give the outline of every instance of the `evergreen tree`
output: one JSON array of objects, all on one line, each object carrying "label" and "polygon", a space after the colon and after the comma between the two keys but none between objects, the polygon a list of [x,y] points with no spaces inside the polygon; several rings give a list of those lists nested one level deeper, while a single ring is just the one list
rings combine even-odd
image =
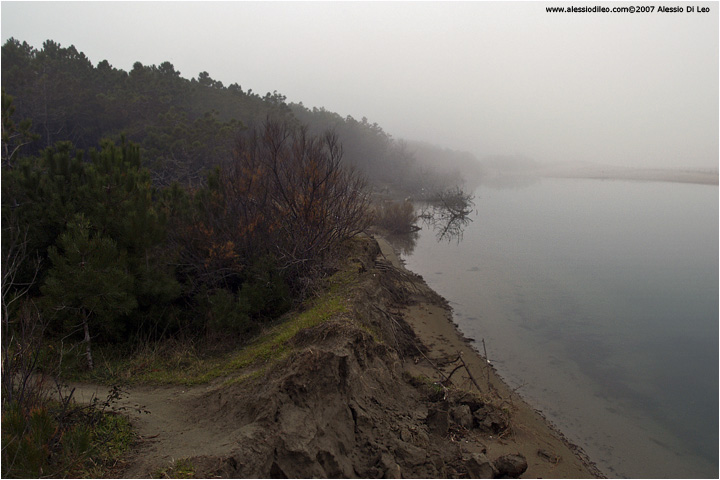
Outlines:
[{"label": "evergreen tree", "polygon": [[13,97],[6,94],[3,88],[2,93],[2,166],[9,166],[13,165],[20,149],[38,138],[38,135],[31,133],[32,121],[26,118],[16,125],[12,118],[15,108],[13,105]]},{"label": "evergreen tree", "polygon": [[92,233],[90,223],[81,215],[77,215],[69,225],[67,231],[60,236],[57,247],[50,247],[48,252],[52,267],[41,290],[45,296],[45,304],[59,314],[70,328],[74,331],[82,330],[84,335],[85,351],[88,368],[93,369],[93,359],[91,349],[92,332],[112,333],[122,329],[119,319],[133,311],[138,305],[133,292],[133,278],[128,272],[125,252],[118,249],[116,242],[96,232]]},{"label": "evergreen tree", "polygon": [[[5,170],[3,181],[3,222],[9,222],[27,234],[28,250],[43,260],[40,272],[33,271],[30,264],[18,273],[18,282],[23,283],[36,275],[41,285],[53,262],[50,256],[51,247],[64,249],[60,244],[62,236],[80,214],[86,225],[101,238],[112,241],[122,256],[121,267],[132,279],[132,294],[141,312],[149,312],[174,300],[180,293],[180,288],[168,263],[165,246],[166,237],[165,214],[156,207],[149,173],[141,164],[139,148],[127,142],[117,146],[107,140],[100,151],[89,151],[89,162],[67,142],[46,150],[41,157],[25,159],[18,168]],[[53,327],[60,331],[64,325],[55,323]]]}]

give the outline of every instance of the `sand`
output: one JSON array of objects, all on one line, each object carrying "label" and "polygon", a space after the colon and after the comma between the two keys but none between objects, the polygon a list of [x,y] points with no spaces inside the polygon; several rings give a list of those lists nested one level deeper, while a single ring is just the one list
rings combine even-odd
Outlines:
[{"label": "sand", "polygon": [[[487,435],[477,439],[485,444],[489,457],[512,453],[521,453],[528,460],[528,470],[523,474],[523,478],[585,478],[602,477],[603,475],[579,447],[568,442],[546,419],[506,385],[480,352],[475,350],[468,339],[463,336],[452,321],[452,312],[447,303],[422,282],[422,291],[416,295],[414,304],[406,306],[402,314],[420,340],[429,350],[412,369],[417,373],[439,378],[439,374],[429,359],[454,359],[461,355],[477,384],[486,392],[490,391],[510,408],[512,433],[500,439]],[[387,240],[379,236],[375,236],[383,254],[396,268],[404,269],[399,257]],[[475,389],[475,385],[463,368],[454,374],[453,383],[466,389]]]}]

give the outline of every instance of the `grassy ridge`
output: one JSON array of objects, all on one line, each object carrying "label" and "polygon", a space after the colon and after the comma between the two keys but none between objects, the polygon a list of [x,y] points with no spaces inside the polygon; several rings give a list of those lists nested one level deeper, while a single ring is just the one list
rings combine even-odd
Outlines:
[{"label": "grassy ridge", "polygon": [[[110,384],[195,385],[202,384],[224,377],[230,377],[227,382],[236,382],[260,373],[269,365],[286,358],[292,349],[289,345],[289,340],[302,330],[316,326],[347,313],[349,308],[348,293],[358,277],[359,265],[353,262],[347,262],[342,269],[326,279],[326,286],[322,292],[306,301],[301,307],[286,314],[269,326],[245,346],[229,349],[220,353],[203,354],[199,346],[174,340],[153,344],[146,344],[129,355],[108,349],[98,352],[99,363],[93,371],[83,370],[80,364],[71,367],[64,377],[69,380]],[[360,244],[359,239],[348,243]]]}]

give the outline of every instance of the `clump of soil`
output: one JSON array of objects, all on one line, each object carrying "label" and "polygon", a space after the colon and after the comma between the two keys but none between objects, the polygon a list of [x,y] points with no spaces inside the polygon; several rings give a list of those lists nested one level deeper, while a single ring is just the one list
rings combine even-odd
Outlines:
[{"label": "clump of soil", "polygon": [[[369,333],[349,323],[332,321],[303,332],[294,341],[302,348],[260,381],[224,392],[224,402],[211,414],[237,426],[237,447],[231,454],[219,460],[206,474],[225,477],[324,478],[354,477],[377,478],[473,476],[467,465],[473,449],[465,449],[460,441],[472,428],[489,429],[498,433],[508,427],[505,423],[486,422],[493,414],[489,406],[476,400],[461,403],[451,397],[437,401],[423,389],[404,379],[402,363],[393,348],[375,341]],[[207,403],[200,401],[197,408],[207,413]]]}]

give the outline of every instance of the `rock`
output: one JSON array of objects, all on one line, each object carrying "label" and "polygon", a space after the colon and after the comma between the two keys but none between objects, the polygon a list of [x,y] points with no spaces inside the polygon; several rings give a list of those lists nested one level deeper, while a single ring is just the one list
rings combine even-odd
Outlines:
[{"label": "rock", "polygon": [[426,447],[429,443],[429,437],[427,433],[423,430],[418,429],[414,443],[419,446],[422,447]]},{"label": "rock", "polygon": [[485,407],[483,407],[476,409],[473,413],[473,417],[475,421],[476,426],[482,426],[483,422],[487,415],[487,411]]},{"label": "rock", "polygon": [[430,456],[430,460],[433,465],[436,469],[437,470],[442,470],[445,465],[445,461],[443,459],[441,455],[436,454]]},{"label": "rock", "polygon": [[487,458],[483,453],[473,453],[468,457],[464,458],[466,467],[470,478],[493,478],[497,476],[498,472],[495,467]]},{"label": "rock", "polygon": [[483,430],[497,435],[507,428],[507,424],[505,419],[501,414],[494,410],[489,410],[486,406],[477,410],[473,414],[474,422],[477,427]]},{"label": "rock", "polygon": [[461,404],[451,409],[450,414],[451,417],[455,423],[467,429],[471,429],[473,426],[473,416],[469,406],[465,404]]},{"label": "rock", "polygon": [[561,457],[557,455],[551,453],[546,450],[540,449],[538,449],[537,454],[539,457],[544,459],[545,460],[554,464],[560,463]]},{"label": "rock", "polygon": [[394,463],[394,464],[389,467],[388,467],[383,476],[383,478],[388,479],[400,479],[402,478],[400,466],[396,463]]},{"label": "rock", "polygon": [[402,478],[401,471],[400,467],[393,457],[389,453],[385,452],[381,454],[379,463],[381,468],[384,472],[382,477],[388,479],[395,478],[397,479]]},{"label": "rock", "polygon": [[437,435],[444,436],[447,434],[449,427],[449,418],[448,411],[446,410],[432,408],[428,410],[428,415],[426,419],[426,423],[430,432]]},{"label": "rock", "polygon": [[520,454],[508,454],[510,455],[505,455],[498,458],[493,462],[499,476],[509,478],[517,478],[528,469],[528,465],[524,456]]},{"label": "rock", "polygon": [[394,452],[398,460],[409,466],[417,466],[425,463],[427,457],[426,452],[424,449],[417,447],[409,443],[400,441],[397,445]]}]

